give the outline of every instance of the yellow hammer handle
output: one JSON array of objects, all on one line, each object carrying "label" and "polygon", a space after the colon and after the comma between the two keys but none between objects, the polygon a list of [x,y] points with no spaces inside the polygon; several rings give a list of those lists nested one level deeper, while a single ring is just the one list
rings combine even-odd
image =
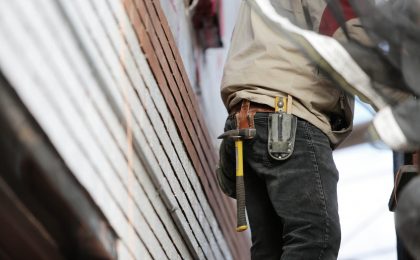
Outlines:
[{"label": "yellow hammer handle", "polygon": [[242,232],[248,228],[246,220],[245,201],[245,189],[244,185],[243,156],[243,140],[235,140],[236,163],[236,188],[237,210],[237,225],[236,232]]}]

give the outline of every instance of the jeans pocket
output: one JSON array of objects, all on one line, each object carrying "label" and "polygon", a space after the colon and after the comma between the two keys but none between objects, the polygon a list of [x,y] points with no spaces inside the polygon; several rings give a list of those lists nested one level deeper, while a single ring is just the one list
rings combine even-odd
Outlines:
[{"label": "jeans pocket", "polygon": [[248,142],[250,153],[250,158],[255,161],[262,163],[263,166],[267,167],[271,167],[272,164],[268,152],[268,119],[269,121],[268,113],[264,113],[266,114],[262,116],[261,115],[254,117],[254,125],[256,129],[256,135],[253,139]]}]

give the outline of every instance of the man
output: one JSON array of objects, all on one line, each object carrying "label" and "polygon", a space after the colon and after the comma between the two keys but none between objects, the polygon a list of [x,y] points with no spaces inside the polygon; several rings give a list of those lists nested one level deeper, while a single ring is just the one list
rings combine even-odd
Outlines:
[{"label": "man", "polygon": [[[254,139],[244,141],[244,170],[246,206],[252,237],[251,259],[337,259],[341,236],[337,200],[337,183],[339,176],[332,157],[332,150],[351,132],[354,101],[320,75],[317,69],[286,36],[274,31],[242,0],[224,72],[221,89],[222,100],[230,113],[225,126],[225,131],[237,128],[246,121],[247,127],[256,128],[257,133]],[[286,17],[298,26],[345,40],[344,35],[323,1],[279,0],[271,0],[278,14]],[[276,158],[272,151],[273,121],[270,116],[274,111],[276,97],[283,98],[288,97],[289,108],[287,112],[292,114],[295,119],[295,130],[290,122],[283,126],[291,129],[282,130],[296,135],[288,140],[289,154],[285,154],[286,159]],[[235,195],[226,189],[226,182],[232,184],[235,167],[235,155],[234,140],[225,139],[220,148],[222,189],[231,196]],[[360,26],[352,26],[358,23],[345,0],[342,5],[349,34],[360,35]],[[281,109],[288,107],[284,102],[279,104]],[[238,115],[242,113],[248,115],[241,119]]]}]

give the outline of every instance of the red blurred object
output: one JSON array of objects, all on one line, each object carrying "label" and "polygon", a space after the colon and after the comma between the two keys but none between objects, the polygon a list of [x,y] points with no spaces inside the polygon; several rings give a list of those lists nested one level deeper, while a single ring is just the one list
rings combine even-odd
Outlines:
[{"label": "red blurred object", "polygon": [[195,6],[194,13],[192,19],[193,25],[196,32],[199,44],[204,48],[202,49],[222,47],[223,46],[221,38],[219,19],[219,0],[199,0],[196,7]]}]

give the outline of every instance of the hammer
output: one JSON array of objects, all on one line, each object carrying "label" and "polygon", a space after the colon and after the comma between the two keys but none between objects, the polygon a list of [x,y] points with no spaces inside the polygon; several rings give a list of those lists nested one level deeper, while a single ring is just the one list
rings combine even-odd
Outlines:
[{"label": "hammer", "polygon": [[244,128],[240,129],[229,130],[218,137],[218,139],[223,139],[230,138],[235,141],[236,169],[236,188],[237,210],[237,224],[236,231],[239,232],[245,231],[248,227],[246,220],[245,205],[245,192],[243,172],[243,139],[251,139],[255,137],[256,133],[256,128]]}]

